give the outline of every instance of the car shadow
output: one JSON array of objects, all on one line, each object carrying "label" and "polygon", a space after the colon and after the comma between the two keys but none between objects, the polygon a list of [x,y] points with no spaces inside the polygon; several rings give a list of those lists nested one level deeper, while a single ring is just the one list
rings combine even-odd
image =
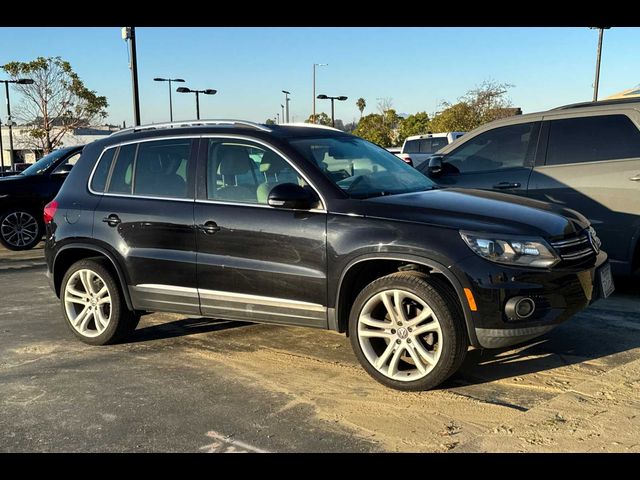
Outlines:
[{"label": "car shadow", "polygon": [[185,318],[169,322],[156,324],[136,329],[127,340],[127,343],[135,343],[186,336],[190,335],[220,331],[252,325],[247,322],[230,321],[207,318]]}]

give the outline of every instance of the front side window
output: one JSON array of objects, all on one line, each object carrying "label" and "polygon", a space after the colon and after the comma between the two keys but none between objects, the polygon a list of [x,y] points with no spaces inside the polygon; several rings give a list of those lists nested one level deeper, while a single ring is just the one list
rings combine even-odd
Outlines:
[{"label": "front side window", "polygon": [[525,166],[531,148],[536,140],[532,138],[535,130],[535,123],[526,123],[496,128],[476,136],[462,145],[444,158],[443,167],[446,173],[469,173],[498,170]]},{"label": "front side window", "polygon": [[640,157],[640,131],[626,115],[606,115],[600,116],[555,120],[549,122],[549,135],[546,165],[556,165],[608,160]]},{"label": "front side window", "polygon": [[356,137],[338,137],[306,138],[290,140],[290,144],[304,157],[315,166],[338,187],[353,198],[363,198],[428,190],[436,186],[432,181],[388,151],[371,143]]},{"label": "front side window", "polygon": [[290,164],[279,155],[267,148],[250,142],[235,140],[210,139],[208,147],[207,172],[207,198],[210,200],[267,205],[268,195],[272,188],[283,183],[293,183],[305,187],[305,182],[297,173]]},{"label": "front side window", "polygon": [[187,174],[192,142],[191,139],[178,139],[176,140],[168,140],[144,142],[139,145],[135,163],[134,186],[133,191],[134,195],[180,198],[187,198]]}]

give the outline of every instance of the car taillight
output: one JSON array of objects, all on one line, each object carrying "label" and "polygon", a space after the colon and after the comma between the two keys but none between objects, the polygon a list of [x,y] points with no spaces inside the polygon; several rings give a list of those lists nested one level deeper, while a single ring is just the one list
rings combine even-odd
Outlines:
[{"label": "car taillight", "polygon": [[43,215],[45,224],[46,224],[50,223],[53,219],[55,215],[58,208],[58,202],[54,200],[50,202],[44,207],[44,213]]}]

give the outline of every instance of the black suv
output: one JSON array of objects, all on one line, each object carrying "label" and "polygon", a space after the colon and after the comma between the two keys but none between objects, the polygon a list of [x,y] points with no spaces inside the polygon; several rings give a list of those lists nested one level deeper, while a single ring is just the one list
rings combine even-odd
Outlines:
[{"label": "black suv", "polygon": [[41,239],[44,233],[44,225],[42,217],[42,212],[45,205],[55,197],[69,172],[80,156],[83,145],[59,149],[45,156],[21,172],[0,178],[0,243],[10,250],[27,250],[33,248]]},{"label": "black suv", "polygon": [[608,260],[587,220],[579,213],[534,200],[487,191],[442,189],[391,153],[357,137],[327,127],[261,125],[248,122],[211,120],[190,124],[158,125],[125,130],[88,145],[55,200],[45,207],[47,237],[45,250],[50,282],[61,302],[66,322],[75,336],[92,345],[122,341],[136,326],[142,313],[163,311],[244,321],[306,326],[347,332],[358,360],[377,381],[396,389],[415,390],[434,388],[459,368],[469,346],[491,348],[513,344],[541,335],[613,290]]}]

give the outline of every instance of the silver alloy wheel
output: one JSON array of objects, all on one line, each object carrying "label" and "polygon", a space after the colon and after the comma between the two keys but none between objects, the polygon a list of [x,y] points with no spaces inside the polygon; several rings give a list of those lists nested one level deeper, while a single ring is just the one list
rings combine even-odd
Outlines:
[{"label": "silver alloy wheel", "polygon": [[9,214],[4,218],[0,227],[0,232],[4,240],[9,244],[15,247],[23,247],[33,242],[36,237],[39,228],[36,219],[29,213],[22,211],[17,211]]},{"label": "silver alloy wheel", "polygon": [[414,381],[425,377],[438,363],[442,350],[443,336],[440,324],[434,312],[424,300],[408,291],[397,289],[389,289],[372,296],[364,305],[359,315],[357,333],[359,343],[365,356],[371,365],[383,375],[397,381]]},{"label": "silver alloy wheel", "polygon": [[86,337],[96,337],[103,333],[109,324],[111,318],[112,304],[109,290],[104,281],[96,272],[88,269],[81,269],[74,273],[69,279],[65,287],[64,296],[64,306],[69,320],[72,326],[77,332]]}]

